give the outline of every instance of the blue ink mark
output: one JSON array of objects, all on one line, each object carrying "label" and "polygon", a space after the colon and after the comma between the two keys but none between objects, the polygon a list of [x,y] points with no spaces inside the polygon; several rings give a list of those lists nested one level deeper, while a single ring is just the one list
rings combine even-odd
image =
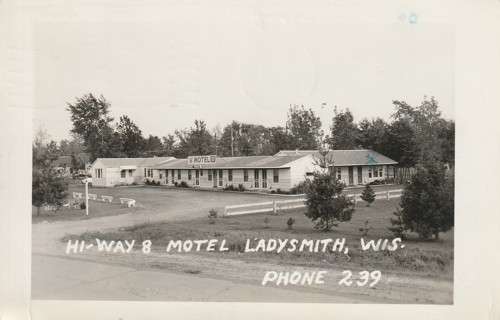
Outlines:
[{"label": "blue ink mark", "polygon": [[371,164],[377,164],[378,162],[375,158],[375,156],[370,154],[367,154],[366,157],[367,161]]},{"label": "blue ink mark", "polygon": [[409,22],[412,24],[416,24],[418,19],[418,15],[417,14],[413,12],[413,13],[410,14],[409,18]]}]

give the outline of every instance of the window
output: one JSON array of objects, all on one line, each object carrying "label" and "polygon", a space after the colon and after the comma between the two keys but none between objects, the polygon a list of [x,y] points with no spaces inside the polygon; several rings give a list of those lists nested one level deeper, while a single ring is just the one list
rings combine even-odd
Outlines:
[{"label": "window", "polygon": [[121,178],[126,178],[126,171],[125,170],[121,170]]},{"label": "window", "polygon": [[132,177],[132,173],[133,175],[132,170],[128,170],[129,175],[127,176]]},{"label": "window", "polygon": [[212,170],[208,170],[208,181],[212,181]]},{"label": "window", "polygon": [[177,172],[177,179],[180,180],[181,180],[181,170],[178,169]]},{"label": "window", "polygon": [[169,170],[165,170],[165,175],[167,180],[169,176]]},{"label": "window", "polygon": [[203,171],[205,170],[201,169],[200,172],[200,176],[203,176]]},{"label": "window", "polygon": [[148,176],[147,175],[147,170],[148,169],[144,168],[144,177]]},{"label": "window", "polygon": [[341,170],[342,172],[341,167],[335,167],[335,173],[337,180],[341,180],[342,177],[341,172]]},{"label": "window", "polygon": [[383,168],[384,167],[380,166],[378,168],[378,175],[381,179],[383,176]]},{"label": "window", "polygon": [[273,182],[275,183],[279,183],[279,169],[274,169],[273,172]]},{"label": "window", "polygon": [[147,173],[146,177],[151,177],[152,179],[153,175],[153,169],[147,169]]},{"label": "window", "polygon": [[101,178],[103,177],[102,170],[103,169],[95,169],[95,177],[97,178]]},{"label": "window", "polygon": [[162,179],[163,178],[163,174],[161,173],[159,173],[159,179]]},{"label": "window", "polygon": [[232,181],[233,179],[233,170],[229,169],[228,172],[228,181]]},{"label": "window", "polygon": [[219,170],[219,186],[223,186],[223,170]]},{"label": "window", "polygon": [[188,180],[191,180],[192,179],[191,170],[188,170]]},{"label": "window", "polygon": [[368,169],[368,178],[372,178],[373,174],[373,169],[374,168],[370,167]]},{"label": "window", "polygon": [[374,177],[378,177],[382,178],[383,176],[383,167],[381,166],[374,166],[369,168],[369,178]]},{"label": "window", "polygon": [[248,182],[248,171],[246,168],[244,171],[244,182]]}]

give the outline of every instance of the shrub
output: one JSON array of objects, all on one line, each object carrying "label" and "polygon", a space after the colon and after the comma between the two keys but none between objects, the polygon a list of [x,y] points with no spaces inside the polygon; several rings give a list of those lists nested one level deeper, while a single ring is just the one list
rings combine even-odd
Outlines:
[{"label": "shrub", "polygon": [[244,192],[245,190],[244,186],[242,185],[244,184],[240,184],[238,185],[238,189],[240,192]]},{"label": "shrub", "polygon": [[290,217],[287,221],[288,229],[292,229],[294,222],[295,224],[295,219],[294,219]]},{"label": "shrub", "polygon": [[138,184],[138,183],[134,181],[134,182],[131,183],[132,186],[137,186]]},{"label": "shrub", "polygon": [[231,185],[224,187],[223,190],[230,191],[235,191],[235,189],[233,185],[231,183]]},{"label": "shrub", "polygon": [[212,208],[212,209],[209,210],[209,217],[217,218],[218,216],[218,210]]},{"label": "shrub", "polygon": [[174,184],[175,187],[179,187],[177,186],[179,185],[177,181],[175,181]]},{"label": "shrub", "polygon": [[189,185],[184,181],[182,181],[176,185],[176,187],[185,188],[189,188]]},{"label": "shrub", "polygon": [[86,209],[86,205],[85,202],[81,202],[83,203],[80,203],[80,209]]},{"label": "shrub", "polygon": [[367,202],[367,206],[371,206],[370,205],[375,199],[375,193],[373,189],[374,188],[371,188],[370,184],[366,184],[361,196],[361,199],[366,202]]},{"label": "shrub", "polygon": [[390,222],[393,226],[388,228],[388,229],[393,232],[394,236],[404,239],[405,238],[404,233],[405,229],[403,221],[403,215],[399,207],[392,214],[396,217],[394,218],[390,218]]},{"label": "shrub", "polygon": [[210,225],[211,224],[215,224],[215,218],[219,217],[218,216],[218,212],[217,210],[212,208],[212,209],[209,210],[209,214],[208,216]]},{"label": "shrub", "polygon": [[359,229],[360,232],[363,232],[363,235],[368,235],[368,231],[373,228],[371,227],[373,226],[368,227],[368,225],[369,221],[367,220],[366,219],[364,227],[360,228]]},{"label": "shrub", "polygon": [[306,181],[302,181],[298,184],[290,189],[289,193],[292,194],[305,194],[311,183],[312,182],[308,179],[304,180]]}]

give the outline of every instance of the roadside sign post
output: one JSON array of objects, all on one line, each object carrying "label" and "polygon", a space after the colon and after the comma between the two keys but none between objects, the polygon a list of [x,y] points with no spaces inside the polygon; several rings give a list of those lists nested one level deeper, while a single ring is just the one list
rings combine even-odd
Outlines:
[{"label": "roadside sign post", "polygon": [[85,199],[86,211],[86,215],[89,215],[89,211],[88,196],[88,178],[85,182]]}]

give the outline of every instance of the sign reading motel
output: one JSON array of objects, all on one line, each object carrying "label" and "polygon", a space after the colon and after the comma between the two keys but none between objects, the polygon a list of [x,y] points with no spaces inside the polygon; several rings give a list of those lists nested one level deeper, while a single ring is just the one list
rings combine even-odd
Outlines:
[{"label": "sign reading motel", "polygon": [[209,155],[205,156],[189,156],[188,159],[188,165],[210,164],[214,164],[216,161],[216,155]]}]

